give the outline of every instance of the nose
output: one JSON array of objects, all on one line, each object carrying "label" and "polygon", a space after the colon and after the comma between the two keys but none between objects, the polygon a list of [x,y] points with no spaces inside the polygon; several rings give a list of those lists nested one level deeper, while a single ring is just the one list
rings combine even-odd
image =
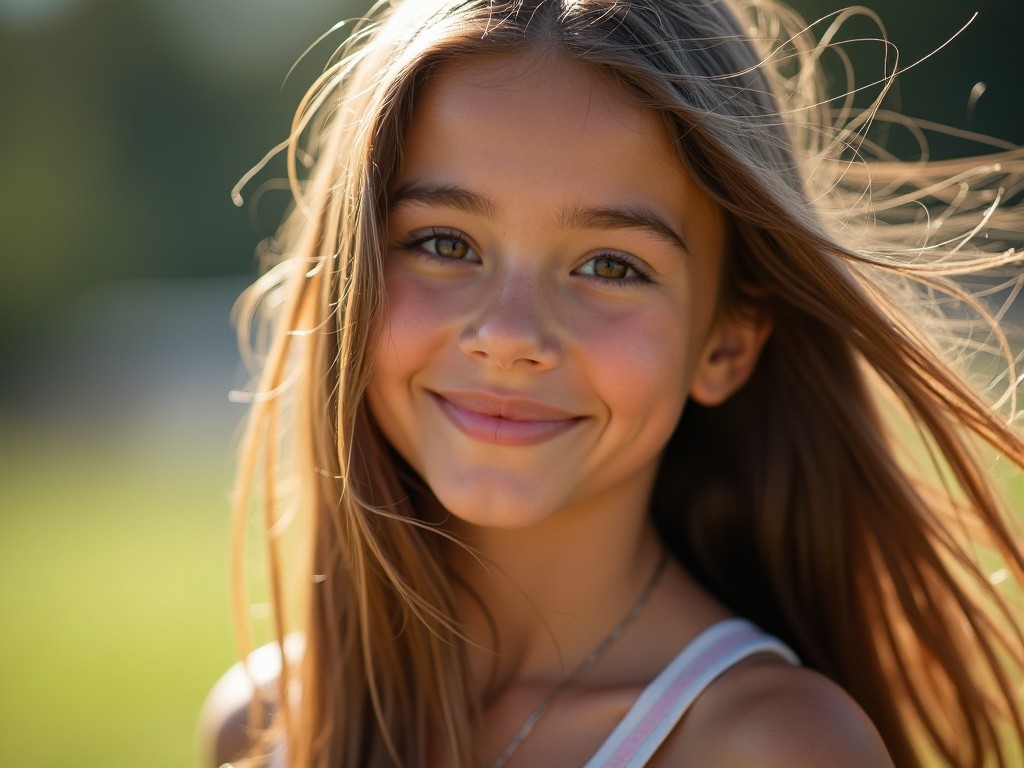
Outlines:
[{"label": "nose", "polygon": [[527,275],[503,275],[494,283],[492,289],[482,293],[475,309],[459,336],[458,343],[462,353],[503,370],[521,369],[544,370],[557,366],[562,356],[562,350],[555,331],[552,302],[546,299],[540,281]]}]

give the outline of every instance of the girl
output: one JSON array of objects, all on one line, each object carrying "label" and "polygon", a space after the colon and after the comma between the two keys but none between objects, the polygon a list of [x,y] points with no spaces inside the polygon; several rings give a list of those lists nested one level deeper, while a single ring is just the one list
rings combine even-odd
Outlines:
[{"label": "girl", "polygon": [[[286,145],[296,206],[281,233],[282,256],[239,305],[243,337],[259,315],[269,321],[265,359],[244,442],[237,500],[238,566],[241,571],[251,488],[260,488],[278,648],[296,645],[269,674],[253,655],[254,692],[239,667],[219,684],[206,712],[220,761],[277,766],[885,766],[1018,764],[1024,734],[1017,678],[1024,656],[1019,595],[1024,559],[991,470],[1024,464],[1024,444],[1014,428],[1016,363],[997,320],[960,278],[1016,270],[1020,258],[1004,242],[1019,228],[1024,153],[1013,148],[975,162],[899,165],[868,138],[872,112],[831,111],[814,69],[821,54],[793,14],[765,0],[409,0],[379,8],[308,94]],[[269,706],[272,727],[240,752],[231,692],[251,696],[250,727]],[[1003,354],[1003,376],[982,393],[968,382],[967,352]],[[247,651],[246,592],[238,576],[239,628]],[[300,180],[297,160],[307,152],[312,170]]]}]

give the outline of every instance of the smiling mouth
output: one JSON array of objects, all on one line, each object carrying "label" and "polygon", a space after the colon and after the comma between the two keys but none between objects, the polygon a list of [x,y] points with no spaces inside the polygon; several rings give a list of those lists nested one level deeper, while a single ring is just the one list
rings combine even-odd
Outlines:
[{"label": "smiling mouth", "polygon": [[499,398],[477,393],[448,393],[444,395],[434,392],[429,392],[441,411],[456,428],[468,437],[479,442],[512,447],[523,447],[535,445],[551,440],[576,426],[583,418],[549,405],[531,400],[515,398]]}]

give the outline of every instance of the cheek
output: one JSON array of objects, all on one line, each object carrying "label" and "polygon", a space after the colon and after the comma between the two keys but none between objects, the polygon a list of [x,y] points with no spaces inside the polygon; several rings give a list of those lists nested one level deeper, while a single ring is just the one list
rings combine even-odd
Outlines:
[{"label": "cheek", "polygon": [[410,419],[404,393],[408,391],[412,377],[422,364],[429,341],[431,305],[426,294],[385,273],[386,300],[374,345],[376,359],[373,374],[367,389],[367,401],[371,411],[394,446],[398,425]]},{"label": "cheek", "polygon": [[686,398],[695,355],[689,331],[690,319],[679,312],[677,303],[654,301],[649,306],[621,316],[587,324],[576,332],[598,395],[604,400],[613,417],[628,415],[637,420],[637,429],[643,428],[650,420],[673,422],[668,427],[674,427]]},{"label": "cheek", "polygon": [[452,322],[453,310],[439,293],[413,278],[403,274],[385,273],[386,305],[377,346],[380,373],[387,374],[411,365],[422,359],[432,346],[432,340]]}]

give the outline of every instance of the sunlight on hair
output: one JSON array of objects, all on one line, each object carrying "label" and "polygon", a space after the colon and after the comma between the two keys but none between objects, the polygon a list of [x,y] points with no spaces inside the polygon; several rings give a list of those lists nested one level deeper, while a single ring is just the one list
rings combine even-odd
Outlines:
[{"label": "sunlight on hair", "polygon": [[[946,50],[978,17],[972,12],[913,62],[903,63],[878,14],[858,5],[809,22],[772,0],[629,2],[614,0],[415,0],[375,6],[302,97],[287,135],[232,189],[232,201],[280,155],[288,177],[258,186],[248,201],[254,211],[264,189],[289,187],[293,204],[279,232],[261,245],[262,276],[238,301],[233,318],[253,384],[233,397],[250,403],[235,495],[234,616],[242,655],[252,648],[252,619],[278,642],[298,628],[308,641],[301,661],[281,667],[276,718],[246,765],[284,744],[295,765],[423,764],[430,754],[452,764],[501,764],[511,752],[544,736],[531,728],[576,679],[550,621],[525,622],[539,595],[493,585],[514,572],[500,560],[522,540],[533,558],[566,532],[565,563],[599,542],[606,526],[572,527],[603,510],[597,477],[618,476],[567,438],[627,406],[601,389],[613,366],[646,410],[688,392],[670,418],[652,416],[616,454],[623,465],[646,445],[649,423],[668,425],[651,450],[640,520],[708,599],[770,631],[863,708],[896,765],[1014,766],[1024,734],[1018,682],[1024,662],[1022,522],[1006,489],[1024,466],[1020,405],[1024,337],[1012,325],[1024,281],[1024,147],[892,110],[896,79]],[[644,259],[597,239],[583,244],[545,228],[544,216],[612,178],[646,204],[663,191],[651,178],[708,205],[680,227],[621,212],[600,239],[627,229]],[[555,646],[562,676],[521,725],[488,732],[490,707],[517,683],[518,625]],[[599,415],[500,392],[449,392],[441,385],[458,371],[517,392],[544,380],[557,393],[561,364],[602,404]],[[615,175],[635,133],[575,155],[621,107],[618,128],[635,118],[667,170],[624,183]],[[660,335],[662,362],[690,342],[708,296],[708,328],[695,363],[680,360],[659,398],[642,389],[634,353]],[[518,279],[540,271],[565,290],[507,295],[520,284],[493,286],[504,265]],[[665,266],[643,240],[654,230],[687,250],[686,291],[678,286],[678,249]],[[498,351],[479,327],[500,310],[501,330],[547,325]],[[659,301],[674,286],[687,296],[683,323]],[[578,112],[560,108],[585,103],[587,131],[564,135]],[[723,359],[750,362],[741,377],[725,377]],[[270,614],[246,612],[266,587]],[[942,157],[945,139],[968,147],[963,156]],[[866,48],[876,52],[874,70],[853,65]],[[533,561],[508,556],[528,584]],[[265,565],[264,583],[250,588],[255,560]],[[534,463],[556,444],[560,453],[534,473]],[[986,89],[978,82],[967,101],[970,115]],[[579,328],[605,327],[599,346]],[[617,439],[611,427],[592,455]],[[612,485],[631,490],[639,472]]]}]

